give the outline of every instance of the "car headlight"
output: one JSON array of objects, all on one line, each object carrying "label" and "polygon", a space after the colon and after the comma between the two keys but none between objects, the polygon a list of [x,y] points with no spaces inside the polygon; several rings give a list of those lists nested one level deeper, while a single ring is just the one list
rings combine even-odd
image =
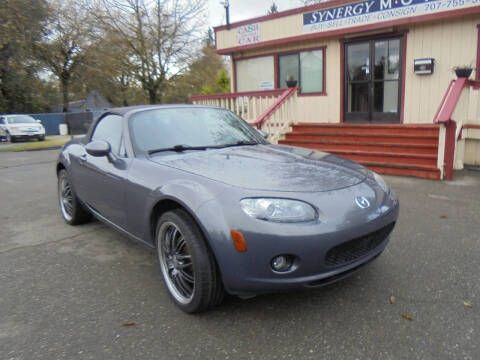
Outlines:
[{"label": "car headlight", "polygon": [[389,185],[388,185],[382,177],[378,174],[374,172],[372,172],[373,174],[373,176],[378,185],[380,186],[385,193],[389,193],[390,189]]},{"label": "car headlight", "polygon": [[254,218],[267,221],[287,223],[304,222],[316,220],[318,216],[316,209],[309,204],[302,201],[286,199],[270,198],[248,198],[240,201],[240,205],[243,211],[248,215]]}]

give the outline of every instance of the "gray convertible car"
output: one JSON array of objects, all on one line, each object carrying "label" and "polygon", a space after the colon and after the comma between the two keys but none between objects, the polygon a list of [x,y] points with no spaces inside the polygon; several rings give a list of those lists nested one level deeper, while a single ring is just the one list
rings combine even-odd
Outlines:
[{"label": "gray convertible car", "polygon": [[221,302],[225,292],[243,297],[285,290],[318,287],[338,280],[356,271],[380,255],[385,248],[398,216],[399,204],[395,194],[380,176],[358,164],[326,153],[268,143],[262,134],[229,111],[220,108],[182,105],[178,106],[149,106],[112,109],[99,116],[85,137],[71,141],[62,150],[57,162],[58,188],[60,212],[67,223],[73,225],[88,221],[93,215],[133,239],[155,250],[164,282],[174,302],[183,310],[189,313],[203,311]]}]

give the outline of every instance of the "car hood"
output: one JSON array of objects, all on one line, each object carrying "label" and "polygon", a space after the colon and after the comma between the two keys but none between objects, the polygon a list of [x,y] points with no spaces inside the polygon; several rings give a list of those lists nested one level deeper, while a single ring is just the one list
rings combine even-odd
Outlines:
[{"label": "car hood", "polygon": [[257,190],[266,190],[288,192],[309,192],[328,191],[352,186],[363,181],[368,173],[364,167],[349,160],[337,157],[327,153],[301,148],[276,145],[253,145],[192,152],[174,153],[163,153],[151,157],[151,161],[233,186]]}]

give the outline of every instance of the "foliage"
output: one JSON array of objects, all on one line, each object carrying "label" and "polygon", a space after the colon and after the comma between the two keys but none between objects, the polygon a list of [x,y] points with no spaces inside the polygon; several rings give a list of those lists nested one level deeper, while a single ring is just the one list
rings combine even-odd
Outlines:
[{"label": "foliage", "polygon": [[[48,13],[46,4],[44,0],[3,0],[0,9],[0,112],[25,112],[44,111],[49,109],[49,103],[55,100],[55,96],[51,97],[53,87],[50,82],[41,80],[38,74],[42,69],[32,55],[32,47],[34,43],[39,41],[42,35]],[[46,91],[38,91],[41,89]]]},{"label": "foliage", "polygon": [[69,93],[69,89],[73,75],[78,67],[85,59],[85,49],[89,41],[88,36],[91,30],[88,19],[88,13],[78,3],[62,0],[55,0],[50,3],[50,17],[46,35],[42,42],[36,44],[35,48],[37,56],[44,64],[57,78],[59,82],[62,94],[63,106],[63,112],[68,112]]},{"label": "foliage", "polygon": [[0,10],[0,113],[24,112],[29,113],[53,111],[60,101],[65,112],[70,101],[84,99],[93,92],[98,92],[114,106],[124,106],[149,102],[154,103],[189,102],[191,95],[209,92],[230,92],[230,80],[222,57],[215,52],[215,38],[211,28],[205,33],[205,0],[4,0]]},{"label": "foliage", "polygon": [[270,8],[267,13],[269,15],[278,13],[278,7],[275,2],[273,2]]}]

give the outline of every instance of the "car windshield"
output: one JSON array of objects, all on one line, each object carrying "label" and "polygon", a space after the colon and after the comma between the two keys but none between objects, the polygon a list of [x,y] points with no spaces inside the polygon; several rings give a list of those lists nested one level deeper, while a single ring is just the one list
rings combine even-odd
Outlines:
[{"label": "car windshield", "polygon": [[8,124],[13,124],[32,123],[36,123],[35,119],[29,116],[25,115],[26,116],[22,116],[8,117],[7,120]]},{"label": "car windshield", "polygon": [[205,148],[214,148],[230,146],[266,143],[259,133],[230,111],[211,108],[193,108],[177,108],[146,110],[133,115],[129,122],[129,126],[135,153],[153,153],[168,150],[176,151],[195,150],[201,150]]}]

